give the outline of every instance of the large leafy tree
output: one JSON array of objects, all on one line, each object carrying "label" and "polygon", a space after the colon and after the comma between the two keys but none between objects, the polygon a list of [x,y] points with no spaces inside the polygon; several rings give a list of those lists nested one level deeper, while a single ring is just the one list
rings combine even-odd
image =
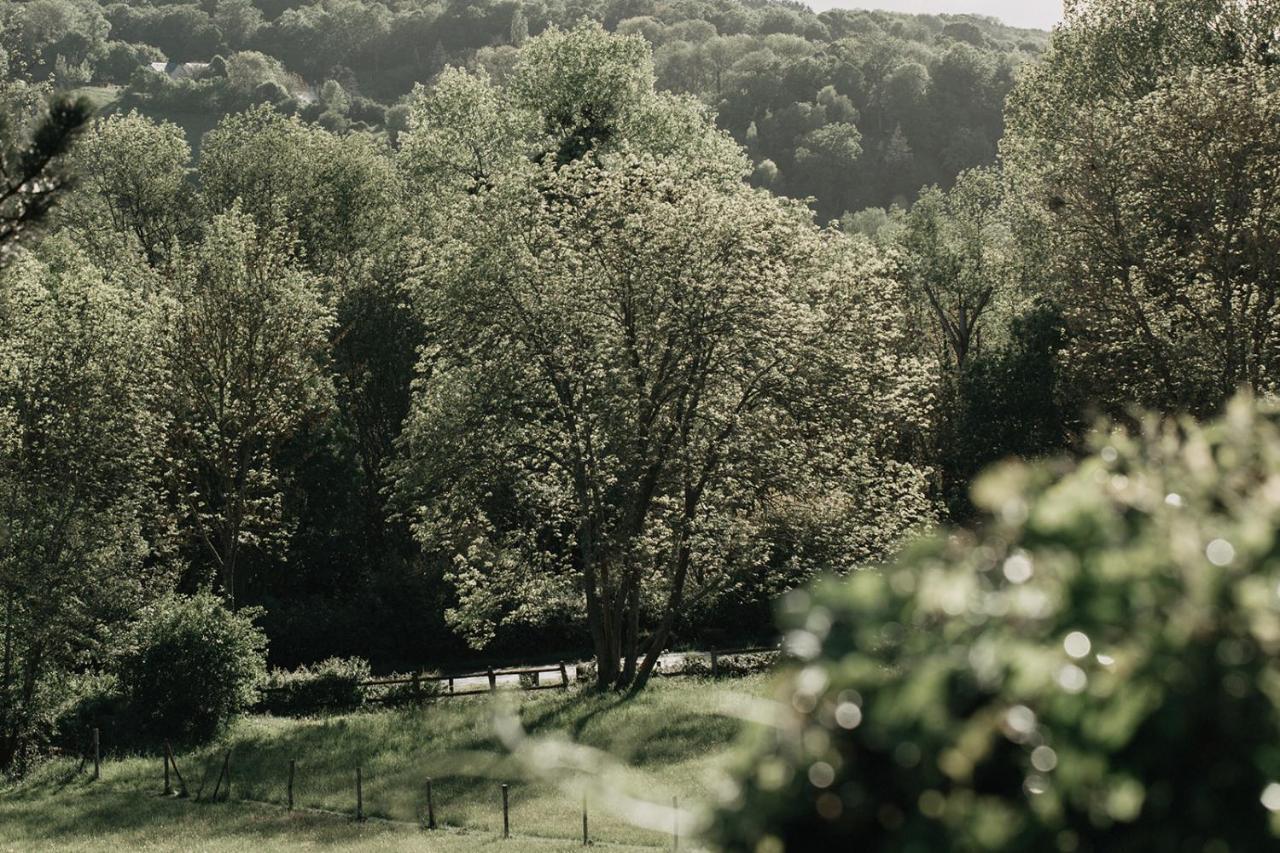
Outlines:
[{"label": "large leafy tree", "polygon": [[1161,409],[1211,414],[1241,385],[1271,394],[1280,380],[1280,325],[1276,302],[1280,257],[1276,252],[1280,207],[1275,174],[1280,165],[1280,96],[1275,34],[1280,15],[1273,3],[1188,0],[1157,4],[1112,0],[1072,8],[1044,63],[1033,71],[1010,99],[1010,135],[1005,142],[1010,168],[1048,233],[1047,279],[1050,294],[1063,305],[1073,339],[1064,364],[1087,394],[1116,411],[1135,400]]},{"label": "large leafy tree", "polygon": [[1007,193],[1006,182],[997,169],[976,169],[963,172],[949,191],[929,186],[909,211],[896,222],[897,234],[886,231],[900,255],[910,296],[912,328],[918,329],[921,348],[937,364],[938,400],[930,457],[935,459],[941,494],[953,518],[961,519],[971,511],[968,496],[970,479],[985,465],[1007,454],[1031,454],[1059,448],[1065,431],[1056,398],[1055,361],[1059,345],[1054,308],[1048,304],[1029,304],[1030,284],[1040,272],[1031,259],[1037,257],[1035,242],[1023,239],[1026,217],[1018,198]]},{"label": "large leafy tree", "polygon": [[71,233],[99,265],[119,265],[135,255],[154,267],[164,263],[176,241],[189,239],[195,230],[197,199],[189,176],[191,152],[182,129],[172,123],[157,123],[134,112],[113,115],[94,121],[78,143],[70,160],[78,185],[59,212],[57,223]]},{"label": "large leafy tree", "polygon": [[923,326],[929,330],[928,343],[943,371],[953,373],[960,369],[981,349],[984,341],[997,335],[1019,280],[1019,255],[1003,207],[1003,190],[1000,172],[992,169],[976,169],[962,173],[949,191],[928,187],[908,213],[898,240],[904,253],[904,269],[914,303],[920,306]]},{"label": "large leafy tree", "polygon": [[[922,417],[925,369],[907,355],[893,287],[864,244],[817,232],[804,212],[742,185],[742,159],[688,102],[653,93],[646,52],[590,27],[530,41],[513,93],[492,90],[484,80],[453,74],[422,100],[409,166],[451,201],[441,221],[428,285],[416,295],[431,340],[406,432],[399,486],[424,546],[452,556],[460,601],[452,620],[476,641],[487,641],[499,623],[584,605],[603,685],[642,687],[690,599],[723,592],[742,572],[761,571],[812,546],[839,568],[880,552],[902,529],[928,514],[917,472],[893,460],[896,439]],[[481,105],[463,122],[445,121],[465,102]],[[782,529],[810,534],[788,542],[767,534]]]},{"label": "large leafy tree", "polygon": [[190,524],[216,574],[224,594],[234,605],[237,588],[237,569],[246,550],[272,553],[287,539],[276,459],[281,448],[309,419],[324,415],[332,403],[332,384],[326,367],[327,341],[333,313],[320,300],[314,280],[296,262],[294,242],[283,227],[263,228],[235,207],[212,219],[201,242],[181,252],[173,262],[167,353],[171,365],[176,454]]},{"label": "large leafy tree", "polygon": [[3,618],[3,660],[0,664],[0,768],[10,769],[37,741],[58,698],[56,675],[78,663],[102,641],[104,626],[126,617],[165,578],[159,554],[160,467],[168,420],[160,393],[165,381],[157,309],[151,300],[105,276],[83,256],[59,244],[43,252],[45,258],[21,257],[6,271],[0,291],[0,522],[0,613]]},{"label": "large leafy tree", "polygon": [[[309,273],[336,318],[330,329],[329,352],[335,379],[337,405],[329,418],[316,424],[284,464],[295,467],[296,506],[312,515],[299,518],[315,530],[295,543],[301,549],[314,548],[309,567],[320,575],[327,556],[336,571],[348,574],[383,568],[407,547],[407,535],[388,518],[386,466],[409,406],[409,387],[421,339],[420,323],[407,306],[401,286],[414,278],[418,251],[412,238],[416,225],[407,211],[402,179],[388,150],[364,136],[340,136],[261,107],[224,119],[203,141],[199,173],[205,205],[217,212],[237,206],[264,229],[283,219],[297,235],[297,264]],[[335,553],[334,538],[341,539],[349,549]],[[335,491],[334,480],[345,484]]]}]

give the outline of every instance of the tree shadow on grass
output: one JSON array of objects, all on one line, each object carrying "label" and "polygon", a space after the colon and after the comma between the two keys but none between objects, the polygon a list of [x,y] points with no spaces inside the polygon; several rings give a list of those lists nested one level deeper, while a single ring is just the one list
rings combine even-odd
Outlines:
[{"label": "tree shadow on grass", "polygon": [[[432,778],[437,820],[444,824],[463,825],[481,834],[501,829],[500,782],[510,782],[513,802],[531,809],[529,832],[570,833],[574,806],[553,783],[529,775],[507,752],[493,731],[494,698],[482,697],[395,711],[296,720],[252,719],[239,726],[221,742],[176,756],[190,793],[210,796],[226,750],[231,749],[232,799],[285,805],[290,759],[297,762],[293,797],[299,808],[317,807],[345,814],[355,813],[355,767],[361,767],[366,815],[413,822],[424,814],[426,778]],[[344,844],[353,838],[351,824],[338,818],[265,810],[263,814],[234,817],[227,805],[174,801],[161,797],[164,764],[157,756],[104,764],[104,781],[91,783],[88,771],[76,775],[63,765],[0,797],[0,824],[33,838],[85,837],[85,832],[149,836],[172,824],[210,836],[259,838],[269,850],[271,839],[299,833],[299,820]],[[560,735],[609,752],[621,761],[646,771],[681,763],[726,744],[736,732],[736,722],[705,713],[705,691],[696,686],[660,695],[627,696],[573,689],[523,698],[518,707],[524,729],[535,738]],[[237,802],[230,808],[255,806]]]}]

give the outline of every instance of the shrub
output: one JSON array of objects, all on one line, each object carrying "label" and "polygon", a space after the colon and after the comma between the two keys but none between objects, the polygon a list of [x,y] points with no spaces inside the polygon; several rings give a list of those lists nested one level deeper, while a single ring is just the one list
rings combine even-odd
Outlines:
[{"label": "shrub", "polygon": [[757,653],[739,654],[720,657],[718,661],[718,669],[721,677],[738,677],[770,671],[775,666],[779,655],[775,652],[759,652]]},{"label": "shrub", "polygon": [[206,592],[193,596],[168,595],[145,608],[132,628],[117,663],[121,690],[143,735],[193,744],[216,736],[236,716],[249,708],[256,698],[256,689],[265,674],[266,635],[253,623],[258,611],[249,608],[233,614],[215,595]]},{"label": "shrub", "polygon": [[93,728],[99,728],[102,744],[114,747],[124,743],[133,746],[131,734],[135,727],[129,719],[129,712],[117,677],[112,673],[90,673],[72,678],[69,686],[67,703],[58,716],[55,730],[54,743],[64,754],[85,755]]},{"label": "shrub", "polygon": [[974,493],[988,517],[978,533],[956,532],[919,543],[892,565],[794,595],[783,605],[789,649],[804,661],[791,667],[781,685],[783,702],[776,728],[757,732],[737,773],[737,786],[714,818],[710,839],[724,850],[835,850],[853,840],[864,851],[1275,850],[1280,829],[1280,423],[1276,411],[1238,399],[1214,425],[1147,422],[1139,433],[1100,432],[1091,456],[1076,466],[1010,464],[987,474]]},{"label": "shrub", "polygon": [[264,689],[261,705],[263,709],[277,715],[306,715],[326,712],[341,713],[357,710],[365,704],[366,696],[361,684],[372,676],[368,662],[359,658],[341,658],[333,657],[311,667],[304,666],[292,671],[276,669],[270,675]]},{"label": "shrub", "polygon": [[710,658],[699,654],[690,654],[684,657],[678,667],[674,667],[668,674],[674,674],[697,677],[710,677],[712,671]]}]

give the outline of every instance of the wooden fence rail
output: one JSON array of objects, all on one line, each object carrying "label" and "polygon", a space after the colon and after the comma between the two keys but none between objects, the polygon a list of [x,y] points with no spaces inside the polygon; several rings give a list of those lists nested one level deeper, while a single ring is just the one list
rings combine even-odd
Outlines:
[{"label": "wooden fence rail", "polygon": [[[432,691],[429,697],[434,699],[490,693],[497,689],[497,678],[531,676],[533,684],[505,685],[504,689],[534,690],[565,689],[570,685],[567,663],[560,661],[546,666],[525,667],[435,674],[423,672],[386,678],[375,678],[360,682],[359,687],[367,693],[371,689],[416,685],[437,684],[444,688]],[[720,659],[751,654],[771,654],[780,652],[779,647],[753,647],[734,649],[721,649],[705,651],[675,652],[687,658],[706,658],[710,660],[712,677],[720,676]],[[486,679],[487,684],[479,689],[455,690],[455,682],[465,679]],[[288,685],[260,687],[262,693],[269,693],[291,689]],[[654,676],[679,675],[681,670],[663,670],[660,666],[654,670]],[[372,703],[390,701],[390,696],[366,696],[366,701]],[[554,676],[554,680],[543,680],[542,675]]]}]

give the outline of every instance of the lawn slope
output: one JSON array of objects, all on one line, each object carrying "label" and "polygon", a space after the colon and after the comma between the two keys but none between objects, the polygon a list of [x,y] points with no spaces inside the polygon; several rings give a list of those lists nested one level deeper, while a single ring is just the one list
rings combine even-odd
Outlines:
[{"label": "lawn slope", "polygon": [[[193,799],[162,797],[162,761],[157,755],[108,760],[97,783],[71,761],[51,762],[22,784],[0,793],[0,850],[84,850],[121,849],[243,851],[310,849],[343,850],[475,850],[500,845],[503,851],[581,849],[582,793],[588,794],[591,839],[599,846],[618,850],[670,848],[669,813],[651,812],[649,829],[632,825],[645,802],[666,806],[678,797],[686,842],[696,823],[698,807],[709,799],[740,723],[716,711],[735,696],[758,696],[767,691],[763,677],[731,681],[670,679],[629,700],[575,690],[446,700],[425,707],[300,720],[256,716],[242,721],[220,744],[176,756]],[[567,747],[513,757],[495,733],[495,718],[516,713],[524,730],[540,742],[570,743],[608,752],[618,763],[550,775],[548,765],[582,751]],[[226,750],[231,750],[232,796],[228,803],[194,802],[197,791],[208,798]],[[431,778],[438,831],[423,832],[426,779]],[[511,840],[502,842],[501,783],[509,784]],[[365,824],[354,823],[356,766],[362,769]],[[285,811],[289,760],[297,761],[293,813]]]}]

